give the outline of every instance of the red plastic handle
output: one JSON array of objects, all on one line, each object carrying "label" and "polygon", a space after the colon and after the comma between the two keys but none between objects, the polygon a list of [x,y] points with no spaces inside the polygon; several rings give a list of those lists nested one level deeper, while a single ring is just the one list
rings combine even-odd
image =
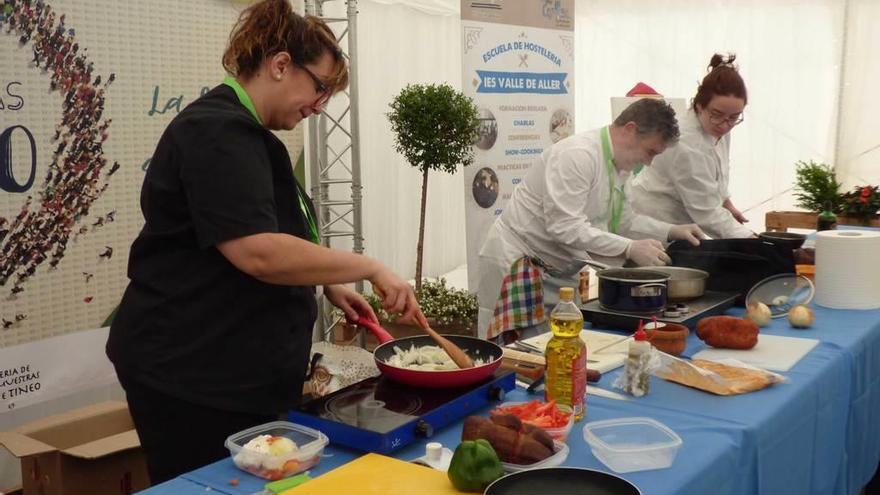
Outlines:
[{"label": "red plastic handle", "polygon": [[360,317],[356,322],[358,326],[362,326],[368,330],[378,339],[381,344],[394,340],[394,337],[377,323],[365,317]]}]

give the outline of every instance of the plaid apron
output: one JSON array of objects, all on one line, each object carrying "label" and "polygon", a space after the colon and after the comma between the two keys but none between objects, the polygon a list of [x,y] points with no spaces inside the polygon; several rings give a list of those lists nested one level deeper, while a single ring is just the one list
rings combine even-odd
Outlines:
[{"label": "plaid apron", "polygon": [[491,340],[501,335],[505,342],[517,340],[519,336],[518,330],[543,323],[546,319],[543,300],[542,279],[541,271],[528,256],[523,256],[515,261],[511,266],[509,272],[503,279],[499,296],[494,309],[494,318],[487,329],[487,339]]}]

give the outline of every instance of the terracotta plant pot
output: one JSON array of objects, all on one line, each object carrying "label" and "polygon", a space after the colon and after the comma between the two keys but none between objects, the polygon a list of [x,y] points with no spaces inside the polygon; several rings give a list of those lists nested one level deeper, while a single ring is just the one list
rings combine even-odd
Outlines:
[{"label": "terracotta plant pot", "polygon": [[685,326],[673,323],[667,323],[659,322],[660,327],[656,329],[653,328],[654,323],[650,323],[645,326],[645,330],[652,345],[658,349],[666,353],[674,356],[678,356],[685,350],[689,333],[689,329]]}]

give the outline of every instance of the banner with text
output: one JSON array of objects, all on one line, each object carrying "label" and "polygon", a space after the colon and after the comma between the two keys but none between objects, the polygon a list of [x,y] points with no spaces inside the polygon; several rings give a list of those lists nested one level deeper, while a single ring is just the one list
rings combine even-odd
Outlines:
[{"label": "banner with text", "polygon": [[[139,205],[140,188],[158,139],[169,122],[188,104],[221,82],[226,73],[219,62],[230,31],[244,5],[210,0],[132,2],[66,0],[0,1],[0,338],[3,411],[40,397],[48,400],[50,393],[73,390],[76,382],[92,375],[90,358],[105,361],[104,342],[88,337],[88,330],[100,327],[117,306],[127,282],[126,270],[129,248],[144,222]],[[295,158],[303,146],[300,131],[280,135]],[[48,355],[57,356],[57,369],[69,372],[62,382],[48,377]],[[64,344],[55,355],[46,348]],[[70,333],[71,339],[54,338]]]},{"label": "banner with text", "polygon": [[114,383],[117,379],[114,369],[104,352],[109,329],[105,327],[45,339],[25,345],[27,352],[23,352],[20,346],[0,348],[0,412],[9,411],[46,400]]},{"label": "banner with text", "polygon": [[465,169],[466,223],[469,288],[475,293],[479,277],[478,254],[490,226],[502,211],[514,188],[536,159],[546,148],[574,132],[574,0],[461,0],[463,43],[463,91],[474,100],[479,109],[480,135],[474,147],[476,161]]}]

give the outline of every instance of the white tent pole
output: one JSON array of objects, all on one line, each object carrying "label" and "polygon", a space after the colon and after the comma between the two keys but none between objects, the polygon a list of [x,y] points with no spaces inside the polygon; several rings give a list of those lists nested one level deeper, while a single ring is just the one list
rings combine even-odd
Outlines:
[{"label": "white tent pole", "polygon": [[846,77],[847,45],[848,39],[847,32],[849,24],[850,10],[850,0],[844,0],[844,10],[842,24],[842,33],[840,51],[840,63],[838,89],[836,126],[834,150],[833,161],[833,168],[839,172],[840,161],[841,157],[841,143],[843,132],[843,127],[842,123],[843,115]]}]

